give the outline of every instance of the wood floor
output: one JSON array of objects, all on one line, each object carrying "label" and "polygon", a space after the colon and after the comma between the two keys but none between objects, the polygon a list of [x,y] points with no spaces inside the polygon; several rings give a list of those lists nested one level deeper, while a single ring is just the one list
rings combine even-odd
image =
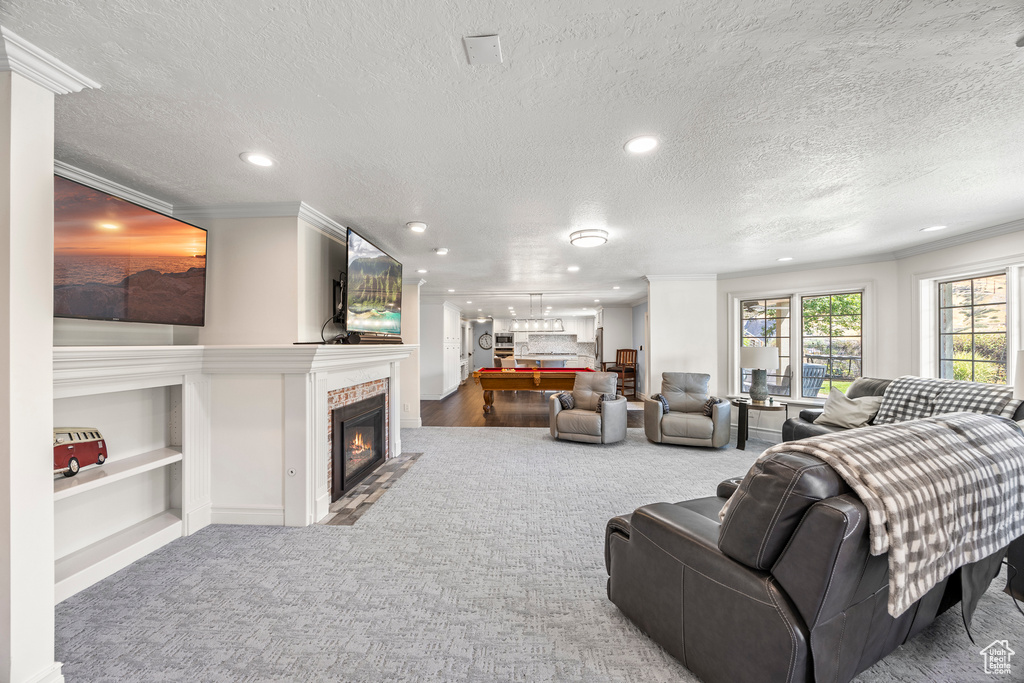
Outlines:
[{"label": "wood floor", "polygon": [[[548,400],[553,392],[527,391],[512,392],[506,391],[496,391],[492,412],[485,416],[483,412],[484,399],[481,387],[470,378],[456,392],[442,400],[421,400],[421,417],[423,426],[442,426],[549,427],[549,413]],[[631,410],[628,414],[628,427],[643,427],[643,412]]]}]

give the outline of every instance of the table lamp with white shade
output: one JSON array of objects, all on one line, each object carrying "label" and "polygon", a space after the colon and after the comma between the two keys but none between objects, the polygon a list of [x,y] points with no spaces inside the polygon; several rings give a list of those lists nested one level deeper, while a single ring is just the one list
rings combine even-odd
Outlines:
[{"label": "table lamp with white shade", "polygon": [[740,367],[751,369],[752,379],[749,394],[752,401],[763,402],[768,398],[767,381],[767,370],[777,370],[779,366],[778,348],[772,347],[741,347],[740,352]]}]

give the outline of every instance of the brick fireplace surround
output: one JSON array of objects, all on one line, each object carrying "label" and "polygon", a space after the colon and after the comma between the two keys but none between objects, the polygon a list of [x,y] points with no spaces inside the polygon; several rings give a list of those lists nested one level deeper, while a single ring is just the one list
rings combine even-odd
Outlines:
[{"label": "brick fireplace surround", "polygon": [[327,463],[327,486],[331,487],[333,480],[333,457],[329,457],[333,452],[333,443],[332,414],[335,409],[381,394],[385,394],[385,414],[384,455],[385,461],[393,456],[389,447],[389,438],[391,430],[390,413],[389,378],[383,378],[350,387],[329,391],[327,395],[327,451],[329,455]]}]

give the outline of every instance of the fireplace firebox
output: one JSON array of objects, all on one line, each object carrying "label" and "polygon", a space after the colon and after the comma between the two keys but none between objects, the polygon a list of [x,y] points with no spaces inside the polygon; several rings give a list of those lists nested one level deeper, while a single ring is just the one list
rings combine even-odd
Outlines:
[{"label": "fireplace firebox", "polygon": [[332,410],[332,502],[336,501],[385,461],[385,394],[379,394],[369,398]]}]

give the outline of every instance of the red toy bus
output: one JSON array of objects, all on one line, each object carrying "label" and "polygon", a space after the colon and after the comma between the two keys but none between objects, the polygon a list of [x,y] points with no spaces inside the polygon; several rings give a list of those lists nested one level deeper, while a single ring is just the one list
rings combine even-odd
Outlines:
[{"label": "red toy bus", "polygon": [[102,434],[96,428],[69,428],[65,427],[53,429],[54,465],[54,473],[61,473],[67,477],[76,475],[80,468],[93,464],[102,465],[107,457],[107,449]]}]

